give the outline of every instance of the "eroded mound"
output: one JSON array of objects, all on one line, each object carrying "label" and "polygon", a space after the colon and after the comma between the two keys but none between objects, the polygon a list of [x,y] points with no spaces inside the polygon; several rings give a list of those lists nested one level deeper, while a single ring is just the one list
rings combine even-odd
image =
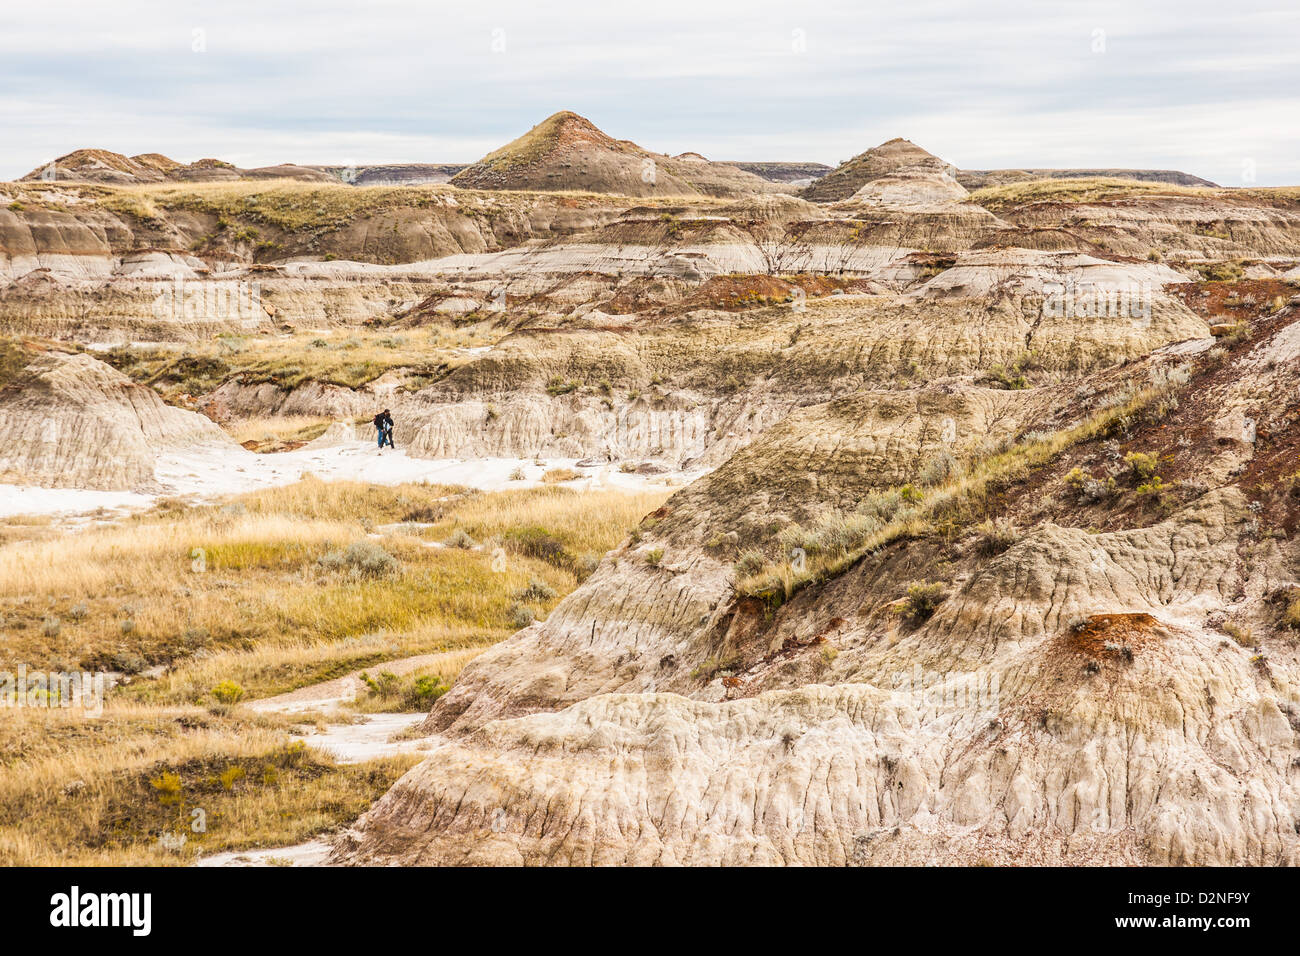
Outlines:
[{"label": "eroded mound", "polygon": [[160,454],[205,443],[229,446],[230,441],[217,425],[201,415],[166,405],[154,390],[134,383],[125,376],[88,355],[49,351],[37,353],[24,351],[0,388],[0,483],[82,489],[148,491],[156,489],[155,470]]},{"label": "eroded mound", "polygon": [[688,153],[674,157],[650,153],[633,143],[608,136],[586,118],[565,110],[551,116],[522,136],[455,174],[452,185],[476,189],[535,190],[578,190],[634,196],[680,196],[693,195],[734,196],[771,191],[773,183],[730,164],[713,163],[698,154]]},{"label": "eroded mound", "polygon": [[946,164],[931,153],[903,138],[894,138],[862,153],[845,162],[803,190],[800,196],[812,202],[827,203],[848,199],[869,182],[893,175],[906,168],[942,169]]}]

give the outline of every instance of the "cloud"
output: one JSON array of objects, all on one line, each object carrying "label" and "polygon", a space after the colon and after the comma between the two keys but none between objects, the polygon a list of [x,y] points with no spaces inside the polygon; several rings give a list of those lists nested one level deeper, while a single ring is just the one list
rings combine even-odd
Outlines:
[{"label": "cloud", "polygon": [[249,165],[297,162],[471,161],[561,108],[583,112],[613,135],[672,153],[692,149],[719,158],[837,162],[893,136],[902,134],[966,169],[1000,166],[1147,166],[1182,169],[1226,183],[1238,183],[1245,160],[1253,160],[1261,184],[1300,183],[1300,135],[1295,125],[1300,86],[1300,11],[1292,3],[1124,2],[1038,4],[991,0],[976,5],[920,0],[903,5],[817,0],[797,5],[771,0],[658,0],[654,5],[568,0],[457,5],[398,1],[292,3],[126,0],[107,5],[51,0],[38,5],[7,5],[0,22],[0,177],[15,177],[75,147],[98,146],[128,153],[159,150],[184,161],[210,155]]}]

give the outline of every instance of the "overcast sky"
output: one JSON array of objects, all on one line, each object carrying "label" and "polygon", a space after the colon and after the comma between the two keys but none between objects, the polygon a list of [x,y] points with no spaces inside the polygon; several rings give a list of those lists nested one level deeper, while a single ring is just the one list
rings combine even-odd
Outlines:
[{"label": "overcast sky", "polygon": [[895,5],[858,0],[481,0],[455,3],[394,0],[279,2],[264,0],[81,0],[5,1],[0,9],[0,179],[14,178],[74,148],[94,146],[128,154],[159,151],[184,162],[211,156],[246,166],[283,163],[469,162],[560,109],[577,110],[612,135],[664,153],[695,150],[713,159],[840,161],[894,136],[904,136],[960,167],[1058,166],[1178,168],[1229,185],[1300,185],[1300,1],[1210,0],[1099,2],[909,0]]}]

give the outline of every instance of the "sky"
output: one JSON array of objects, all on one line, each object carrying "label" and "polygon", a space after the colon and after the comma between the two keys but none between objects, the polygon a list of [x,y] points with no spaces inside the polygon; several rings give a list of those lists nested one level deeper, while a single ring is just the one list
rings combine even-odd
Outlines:
[{"label": "sky", "polygon": [[6,0],[0,8],[0,180],[16,178],[75,148],[96,147],[123,153],[162,152],[184,163],[210,156],[247,167],[283,163],[472,162],[562,108],[581,113],[610,134],[658,152],[698,151],[711,159],[837,163],[890,138],[902,135],[961,168],[1094,167],[1179,169],[1231,186],[1300,184],[1300,1],[1209,0],[1098,2],[912,0],[888,4],[865,0],[481,0],[477,2],[201,0],[43,0],[36,4]]}]

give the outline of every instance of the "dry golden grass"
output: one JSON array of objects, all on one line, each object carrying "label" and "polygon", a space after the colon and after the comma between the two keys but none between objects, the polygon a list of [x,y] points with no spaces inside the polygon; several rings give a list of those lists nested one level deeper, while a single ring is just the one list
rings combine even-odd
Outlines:
[{"label": "dry golden grass", "polygon": [[352,821],[416,761],[414,757],[391,758],[345,767],[291,739],[286,720],[239,713],[213,713],[115,704],[94,720],[74,710],[8,709],[0,726],[0,865],[171,865],[189,862],[202,853],[292,845]]},{"label": "dry golden grass", "polygon": [[472,496],[447,513],[427,534],[436,539],[444,538],[453,528],[463,529],[477,540],[505,539],[508,544],[513,534],[522,530],[541,529],[558,539],[573,552],[602,554],[623,538],[645,515],[661,506],[673,492],[670,488],[629,492],[613,490],[588,492],[560,487],[540,487]]},{"label": "dry golden grass", "polygon": [[480,493],[462,487],[427,483],[405,483],[393,486],[377,485],[356,481],[325,481],[309,475],[299,482],[233,498],[230,504],[256,515],[280,515],[311,520],[365,521],[374,524],[407,521],[427,521],[430,514],[442,515],[452,505],[463,506]]},{"label": "dry golden grass", "polygon": [[572,481],[582,477],[582,473],[566,467],[548,469],[542,476],[542,482],[549,484],[557,484]]},{"label": "dry golden grass", "polygon": [[57,527],[49,516],[37,515],[15,515],[0,518],[0,546],[13,543],[53,539],[64,534],[63,529]]},{"label": "dry golden grass", "polygon": [[318,437],[332,424],[332,419],[307,416],[268,416],[262,418],[242,420],[227,427],[227,431],[235,441],[242,445],[255,444],[258,451],[266,450],[270,446],[278,447],[288,443],[305,442]]},{"label": "dry golden grass", "polygon": [[[167,664],[161,676],[139,676],[112,692],[98,720],[73,709],[4,708],[0,729],[0,865],[180,864],[206,852],[292,845],[356,819],[416,759],[396,758],[343,767],[291,741],[289,719],[218,704],[214,687],[236,684],[245,702],[367,669],[385,693],[362,692],[352,711],[420,710],[484,648],[512,632],[509,609],[521,603],[543,615],[589,572],[572,555],[605,552],[669,493],[578,492],[554,487],[488,494],[435,485],[380,486],[310,480],[200,508],[168,501],[149,514],[55,539],[0,545],[0,605],[9,635],[0,669],[69,670],[84,664]],[[397,559],[373,575],[318,560],[356,542]],[[455,528],[470,529],[483,544],[473,549],[443,548],[433,543]],[[384,678],[385,662],[437,653],[436,657],[394,666],[398,678]],[[205,832],[190,830],[195,809],[203,810]]]},{"label": "dry golden grass", "polygon": [[[138,679],[122,692],[155,703],[207,703],[214,684],[233,679],[251,697],[272,695],[394,658],[487,645],[511,633],[518,597],[535,578],[554,591],[554,597],[526,602],[542,617],[669,492],[583,492],[554,488],[484,494],[436,485],[408,484],[390,487],[309,479],[294,485],[237,497],[223,505],[195,507],[168,501],[152,513],[66,537],[0,545],[0,607],[10,639],[0,653],[0,667],[135,672],[162,665],[169,671],[157,679]],[[470,550],[436,545],[459,527],[480,543]]]}]

